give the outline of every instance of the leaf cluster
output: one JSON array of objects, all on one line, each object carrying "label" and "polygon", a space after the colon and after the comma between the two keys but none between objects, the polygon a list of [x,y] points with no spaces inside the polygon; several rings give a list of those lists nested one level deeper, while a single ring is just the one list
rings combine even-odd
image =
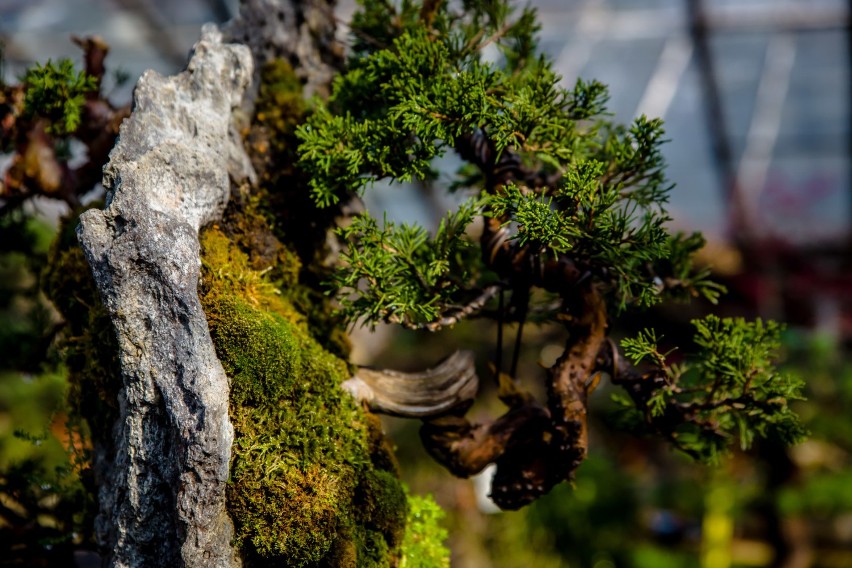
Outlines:
[{"label": "leaf cluster", "polygon": [[[470,27],[455,27],[453,32],[442,33],[419,26],[393,39],[392,45],[351,61],[348,71],[336,79],[328,104],[320,104],[314,116],[299,130],[301,165],[310,175],[312,192],[318,204],[324,207],[361,190],[373,180],[387,178],[402,182],[429,176],[432,160],[455,146],[459,138],[477,130],[485,132],[498,153],[507,148],[518,149],[532,160],[548,162],[553,168],[573,156],[577,138],[594,136],[594,129],[578,132],[576,121],[600,111],[607,94],[601,85],[579,82],[573,91],[558,87],[559,78],[545,59],[539,59],[520,73],[483,61],[477,49],[463,47],[477,36]],[[518,26],[529,26],[524,17],[505,29],[503,38]]]},{"label": "leaf cluster", "polygon": [[441,222],[433,238],[421,227],[404,224],[398,225],[385,219],[381,227],[371,215],[356,216],[349,226],[339,229],[338,233],[349,245],[341,255],[342,266],[334,276],[335,285],[342,294],[340,298],[343,314],[351,321],[361,316],[365,317],[365,323],[374,324],[381,321],[411,325],[433,321],[439,317],[445,307],[454,305],[473,277],[471,257],[476,253],[472,244],[459,235],[471,221],[477,208],[477,200],[469,200],[457,210],[448,214]]},{"label": "leaf cluster", "polygon": [[632,388],[628,386],[632,401],[621,399],[626,407],[638,412],[646,425],[653,431],[664,434],[676,447],[701,460],[713,462],[736,441],[742,449],[748,449],[757,437],[770,437],[788,445],[802,440],[806,433],[797,416],[789,406],[789,401],[802,399],[803,381],[793,376],[779,373],[772,364],[780,347],[779,335],[782,327],[774,322],[748,322],[740,318],[721,318],[712,315],[692,322],[696,331],[694,340],[697,348],[694,358],[685,363],[672,363],[672,354],[659,351],[657,337],[651,329],[622,341],[625,353],[636,365],[649,364],[656,370],[635,380]]},{"label": "leaf cluster", "polygon": [[[512,238],[522,245],[555,255],[571,251],[576,260],[609,286],[621,308],[629,304],[649,305],[657,302],[661,287],[653,266],[670,260],[678,243],[662,226],[669,218],[663,206],[670,186],[665,181],[659,146],[664,142],[661,121],[638,118],[630,128],[612,126],[601,117],[608,94],[602,84],[578,80],[573,89],[564,89],[546,59],[530,60],[534,37],[532,11],[511,22],[504,2],[471,2],[469,17],[454,16],[447,8],[436,7],[429,26],[421,25],[428,2],[416,11],[414,3],[404,2],[396,12],[371,4],[355,20],[355,28],[391,43],[385,47],[364,44],[347,71],[336,79],[330,101],[318,104],[313,116],[296,132],[301,141],[300,166],[307,172],[315,202],[324,207],[361,192],[375,180],[407,181],[434,177],[432,162],[474,132],[486,137],[497,161],[502,153],[512,152],[523,166],[561,175],[562,181],[557,187],[535,188],[512,184],[483,200],[481,213],[500,216],[518,230]],[[487,34],[500,36],[492,42],[504,46],[504,66],[484,61],[479,51]],[[367,313],[380,313],[387,307],[358,302]],[[526,64],[513,68],[506,53]],[[484,185],[484,175],[468,179]],[[373,298],[389,291],[375,290]]]},{"label": "leaf cluster", "polygon": [[26,84],[24,113],[26,117],[40,116],[48,121],[47,132],[60,136],[71,134],[77,129],[81,121],[81,115],[86,95],[99,90],[96,79],[83,71],[76,72],[71,59],[63,58],[54,63],[49,60],[43,66],[38,64],[28,69],[22,81]]},{"label": "leaf cluster", "polygon": [[554,255],[571,250],[579,233],[578,229],[571,219],[556,207],[552,197],[543,196],[522,188],[510,182],[501,193],[489,198],[489,216],[505,219],[502,225],[507,226],[514,222],[518,230],[509,238],[524,246],[531,246],[543,252],[548,251]]}]

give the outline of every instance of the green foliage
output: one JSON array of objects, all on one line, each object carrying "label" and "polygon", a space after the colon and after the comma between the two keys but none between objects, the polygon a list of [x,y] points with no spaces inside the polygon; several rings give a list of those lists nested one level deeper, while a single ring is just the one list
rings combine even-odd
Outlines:
[{"label": "green foliage", "polygon": [[48,123],[47,132],[60,136],[71,134],[80,126],[81,114],[86,95],[98,90],[96,79],[88,75],[83,71],[75,72],[72,60],[62,58],[56,64],[49,61],[43,66],[39,64],[27,70],[23,80],[26,85],[25,100],[25,114],[29,116],[37,116],[45,118]]},{"label": "green foliage", "polygon": [[[658,187],[647,188],[639,187],[632,191],[624,191],[621,184],[606,183],[602,178],[607,167],[601,162],[590,161],[580,164],[567,174],[561,198],[569,201],[574,214],[574,221],[580,232],[575,256],[594,266],[607,266],[610,272],[609,285],[614,286],[619,306],[623,308],[632,301],[646,306],[660,301],[654,275],[648,274],[647,267],[667,257],[670,250],[671,239],[663,225],[669,218],[662,206],[663,198],[654,196]],[[637,120],[637,126],[647,126],[643,117]]]},{"label": "green foliage", "polygon": [[322,106],[306,125],[300,129],[302,164],[311,174],[311,186],[318,204],[326,205],[366,186],[370,180],[389,177],[402,182],[425,176],[430,170],[432,160],[453,146],[459,137],[478,129],[488,132],[498,152],[509,147],[521,148],[534,157],[556,165],[574,156],[573,146],[594,132],[578,132],[576,121],[601,108],[605,92],[599,85],[591,87],[581,81],[573,92],[557,87],[559,78],[543,60],[529,74],[513,75],[469,55],[453,54],[451,38],[433,42],[425,30],[419,28],[396,39],[391,48],[379,51],[362,60],[353,62],[350,70],[335,81],[333,93],[327,107]]},{"label": "green foliage", "polygon": [[779,337],[781,326],[773,322],[747,322],[742,319],[722,319],[711,315],[692,322],[696,329],[695,341],[697,348],[694,359],[687,363],[669,363],[671,353],[661,353],[657,346],[657,338],[652,330],[646,330],[633,338],[621,342],[626,354],[636,364],[650,363],[657,371],[643,380],[644,384],[631,392],[632,402],[622,398],[625,408],[638,410],[648,427],[667,436],[676,447],[697,458],[714,463],[735,440],[743,450],[751,447],[756,436],[774,438],[786,444],[800,442],[807,435],[797,416],[789,406],[789,401],[802,399],[803,382],[797,378],[777,372],[772,362],[780,346]]},{"label": "green foliage", "polygon": [[567,217],[553,207],[553,198],[540,196],[532,192],[524,192],[516,184],[509,184],[503,193],[490,199],[491,215],[497,217],[504,217],[503,227],[513,222],[518,224],[518,231],[510,238],[518,241],[522,246],[530,245],[538,249],[548,250],[553,253],[566,252],[573,248],[573,239],[577,234],[576,228]]},{"label": "green foliage", "polygon": [[[527,10],[513,21],[506,2],[466,2],[467,14],[457,14],[444,4],[403,2],[398,10],[386,4],[369,3],[352,23],[359,47],[346,72],[336,78],[330,100],[316,103],[315,113],[297,131],[301,167],[306,171],[315,201],[321,207],[346,200],[380,178],[398,182],[433,177],[432,161],[472,137],[486,139],[493,156],[481,159],[496,165],[506,152],[516,156],[518,167],[560,178],[559,182],[544,187],[519,181],[493,188],[484,172],[469,174],[465,183],[486,194],[464,218],[469,224],[479,215],[497,216],[518,246],[554,257],[564,253],[599,280],[621,310],[630,305],[649,306],[668,294],[716,298],[719,288],[706,282],[707,273],[695,274],[689,259],[698,241],[670,235],[664,225],[669,219],[664,207],[670,185],[665,181],[660,145],[664,142],[661,121],[639,117],[629,128],[611,124],[605,118],[606,89],[600,83],[578,80],[573,89],[562,88],[547,59],[534,57],[534,12]],[[483,284],[480,278],[438,293],[426,276],[436,264],[450,267],[461,244],[442,247],[441,254],[403,260],[404,266],[380,278],[364,278],[367,272],[350,268],[372,262],[378,268],[395,253],[382,251],[383,243],[396,250],[392,239],[421,243],[426,236],[420,228],[377,229],[378,222],[363,219],[340,234],[345,237],[364,234],[347,252],[345,273],[334,281],[348,318],[364,315],[371,321],[423,321],[437,319],[456,300],[456,288],[472,290]],[[504,55],[501,65],[483,61],[480,50],[495,41]],[[494,281],[480,259],[469,258],[470,275]],[[464,241],[468,232],[459,226],[451,238]]]},{"label": "green foliage", "polygon": [[440,525],[445,513],[429,496],[408,495],[409,511],[405,534],[402,544],[401,551],[400,568],[446,568],[450,566],[449,552],[443,544],[448,535],[446,529]]},{"label": "green foliage", "polygon": [[339,230],[338,234],[348,243],[348,247],[341,255],[342,267],[334,276],[336,285],[343,294],[340,299],[344,315],[351,320],[363,315],[368,323],[386,321],[411,324],[432,321],[438,316],[443,305],[453,302],[456,294],[472,277],[470,269],[473,248],[470,242],[459,237],[472,219],[478,203],[474,200],[469,201],[443,219],[434,237],[430,238],[422,227],[403,224],[398,226],[386,219],[381,229],[373,217],[366,215],[356,216],[350,225]]},{"label": "green foliage", "polygon": [[658,277],[665,287],[670,297],[675,300],[689,300],[696,297],[702,297],[715,305],[721,296],[727,289],[722,285],[710,280],[711,270],[708,266],[698,270],[693,266],[692,255],[704,246],[705,240],[700,233],[692,233],[688,235],[682,233],[678,233],[671,236],[668,255],[657,262],[655,267]]}]

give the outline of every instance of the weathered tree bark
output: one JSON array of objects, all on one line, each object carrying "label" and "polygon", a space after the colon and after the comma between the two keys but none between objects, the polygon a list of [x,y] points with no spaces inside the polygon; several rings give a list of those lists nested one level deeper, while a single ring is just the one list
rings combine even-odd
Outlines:
[{"label": "weathered tree bark", "polygon": [[96,447],[100,513],[96,522],[97,536],[111,566],[234,566],[240,563],[230,544],[233,528],[225,510],[225,491],[234,432],[228,417],[228,379],[217,359],[197,293],[200,270],[198,228],[220,217],[231,193],[231,180],[249,176],[248,160],[238,140],[231,135],[231,112],[240,105],[252,73],[252,59],[246,46],[221,44],[221,34],[212,26],[206,27],[185,72],[167,79],[149,71],[137,82],[133,114],[122,126],[119,141],[104,172],[109,201],[105,210],[90,210],[82,215],[78,234],[102,298],[110,314],[120,345],[122,387],[118,395],[121,416],[114,426],[115,445],[111,456]]}]

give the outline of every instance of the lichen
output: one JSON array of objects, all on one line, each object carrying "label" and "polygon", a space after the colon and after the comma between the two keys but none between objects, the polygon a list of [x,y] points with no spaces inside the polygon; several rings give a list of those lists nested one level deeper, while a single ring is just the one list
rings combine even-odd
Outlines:
[{"label": "lichen", "polygon": [[272,267],[251,267],[250,257],[220,228],[213,227],[201,234],[203,273],[200,297],[206,313],[217,353],[231,381],[231,418],[236,432],[228,494],[228,509],[235,523],[237,543],[249,563],[260,565],[317,566],[390,566],[398,554],[408,505],[395,472],[379,467],[391,462],[377,449],[373,421],[339,385],[350,374],[346,362],[324,349],[309,331],[307,320],[266,276]]}]

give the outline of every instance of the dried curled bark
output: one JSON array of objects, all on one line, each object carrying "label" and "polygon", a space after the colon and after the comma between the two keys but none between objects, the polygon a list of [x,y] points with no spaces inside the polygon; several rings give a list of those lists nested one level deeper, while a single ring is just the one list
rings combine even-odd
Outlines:
[{"label": "dried curled bark", "polygon": [[115,450],[97,449],[100,511],[96,524],[97,536],[111,566],[234,566],[240,564],[230,544],[233,528],[225,512],[225,492],[234,431],[228,419],[228,379],[217,359],[197,293],[200,270],[198,229],[221,216],[231,191],[231,180],[250,175],[241,143],[232,137],[232,111],[239,106],[252,74],[252,59],[246,46],[222,44],[217,28],[206,26],[185,72],[167,79],[149,71],[137,82],[133,114],[122,126],[118,145],[113,150],[104,174],[109,200],[105,210],[90,210],[82,215],[78,235],[119,340],[122,381],[119,394],[121,418],[114,424]]},{"label": "dried curled bark", "polygon": [[475,371],[473,353],[469,351],[457,351],[432,369],[417,373],[405,373],[389,370],[380,370],[363,367],[350,379],[344,382],[342,387],[368,406],[371,411],[404,417],[419,418],[442,415],[460,408],[465,409],[472,403],[478,388],[478,378]]}]

